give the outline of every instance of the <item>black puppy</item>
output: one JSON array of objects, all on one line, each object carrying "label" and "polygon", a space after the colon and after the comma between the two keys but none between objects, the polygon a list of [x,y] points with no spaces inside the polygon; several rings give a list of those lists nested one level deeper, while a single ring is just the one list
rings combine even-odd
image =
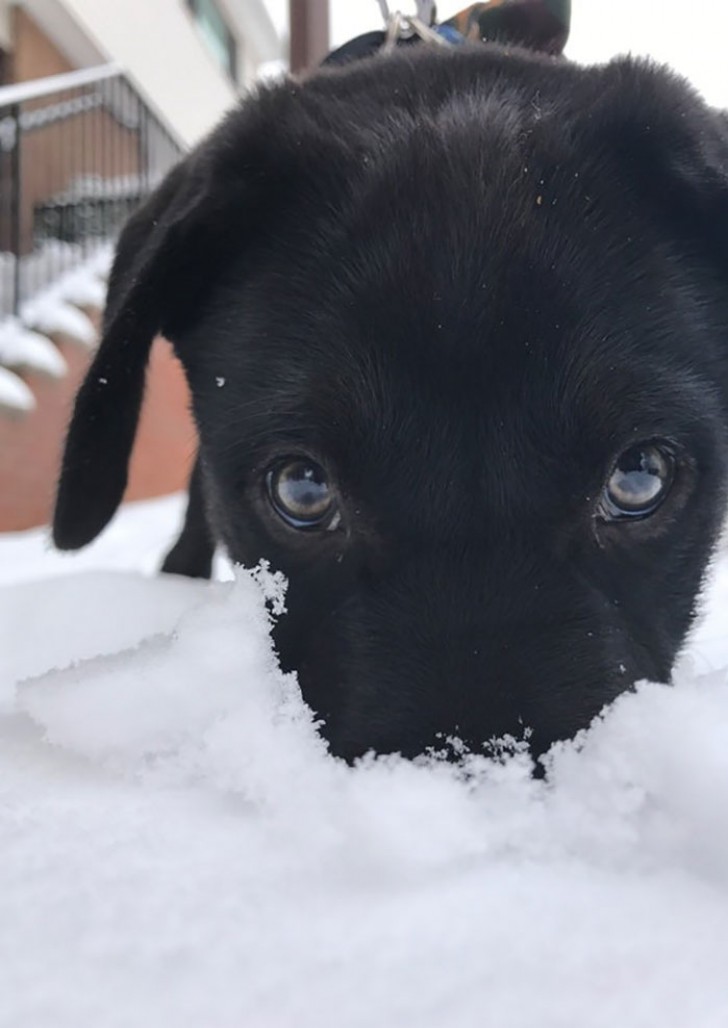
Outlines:
[{"label": "black puppy", "polygon": [[67,444],[55,513],[54,542],[65,550],[87,544],[113,516],[124,490],[151,340],[159,331],[172,341],[189,379],[200,440],[185,529],[165,568],[189,574],[208,575],[215,541],[248,567],[265,558],[289,577],[288,611],[274,633],[282,664],[297,669],[305,698],[322,717],[332,752],[351,758],[370,749],[415,755],[451,733],[478,750],[489,738],[530,728],[535,753],[585,726],[603,706],[641,677],[666,681],[694,614],[696,596],[719,531],[726,493],[728,449],[728,136],[725,122],[676,77],[630,59],[588,69],[518,50],[474,46],[380,57],[263,90],[236,110],[180,165],[129,223],[118,245],[100,348],[79,394]]}]

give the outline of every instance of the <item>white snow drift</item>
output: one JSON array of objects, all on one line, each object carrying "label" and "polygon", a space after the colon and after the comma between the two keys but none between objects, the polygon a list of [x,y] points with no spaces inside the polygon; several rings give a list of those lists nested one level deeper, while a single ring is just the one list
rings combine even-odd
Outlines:
[{"label": "white snow drift", "polygon": [[[36,251],[21,260],[21,278],[36,285],[35,291],[22,305],[19,317],[0,317],[0,411],[23,414],[35,409],[36,403],[33,393],[20,376],[30,372],[61,379],[67,372],[67,362],[48,337],[59,334],[87,349],[92,349],[98,340],[91,318],[81,308],[102,308],[106,291],[105,280],[112,261],[112,245],[107,241],[95,243],[86,254],[80,245],[48,241]],[[0,252],[0,295],[5,289],[9,294],[14,271],[14,258],[10,254]],[[59,266],[68,269],[59,273]]]},{"label": "white snow drift", "polygon": [[[0,540],[0,565],[11,584],[0,590],[0,625],[4,674],[0,694],[0,965],[2,972],[0,1023],[11,1025],[339,1026],[376,1025],[721,1028],[728,1022],[728,637],[728,561],[718,565],[706,618],[672,688],[646,684],[618,702],[575,742],[551,753],[548,782],[532,781],[526,756],[517,752],[497,762],[473,756],[462,767],[371,758],[352,770],[327,755],[293,677],[280,674],[269,644],[267,607],[253,575],[210,585],[105,570],[39,579],[42,568],[73,570],[75,561],[43,554],[40,533]],[[130,508],[84,561],[114,568],[122,550],[146,567],[170,510],[169,501]],[[263,574],[265,588],[280,599],[277,582]]]}]

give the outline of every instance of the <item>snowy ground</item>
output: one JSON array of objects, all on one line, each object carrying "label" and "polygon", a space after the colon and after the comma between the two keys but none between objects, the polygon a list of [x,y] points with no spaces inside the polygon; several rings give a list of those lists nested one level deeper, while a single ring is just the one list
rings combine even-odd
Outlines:
[{"label": "snowy ground", "polygon": [[142,576],[153,569],[180,513],[177,499],[130,506],[96,545],[74,559],[48,553],[42,532],[0,538],[0,1023],[3,1027],[232,1026],[477,1026],[481,1028],[726,1028],[728,1013],[728,558],[722,556],[707,603],[708,613],[673,688],[646,685],[622,700],[579,741],[552,754],[550,782],[533,782],[521,756],[499,764],[473,760],[467,776],[450,767],[380,759],[350,770],[327,756],[292,680],[279,674],[270,650],[262,594],[249,575],[214,585]]}]

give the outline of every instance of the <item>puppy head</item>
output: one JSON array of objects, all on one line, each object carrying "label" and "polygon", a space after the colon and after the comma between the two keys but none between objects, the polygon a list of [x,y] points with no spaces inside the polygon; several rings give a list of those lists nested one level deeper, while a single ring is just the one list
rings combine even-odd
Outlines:
[{"label": "puppy head", "polygon": [[689,625],[724,506],[728,413],[728,148],[724,123],[674,78],[628,61],[589,71],[530,56],[475,50],[451,54],[416,54],[384,59],[270,90],[238,111],[176,171],[130,223],[119,244],[101,347],[76,403],[59,488],[53,537],[63,549],[85,544],[106,524],[122,495],[151,339],[159,330],[173,341],[191,386],[211,519],[234,560],[250,565],[265,557],[289,576],[288,613],[275,629],[282,664],[298,670],[304,696],[322,716],[333,751],[351,758],[369,749],[415,754],[451,734],[477,748],[491,737],[531,729],[536,752],[586,726],[602,706],[640,677],[666,680]]}]

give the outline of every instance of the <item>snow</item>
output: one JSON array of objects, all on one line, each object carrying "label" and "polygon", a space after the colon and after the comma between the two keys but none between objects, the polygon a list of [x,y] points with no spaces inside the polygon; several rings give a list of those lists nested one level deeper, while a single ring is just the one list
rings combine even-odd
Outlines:
[{"label": "snow", "polygon": [[[21,258],[21,278],[24,294],[31,294],[33,298],[55,284],[62,276],[73,283],[75,271],[82,270],[86,278],[104,279],[108,272],[113,253],[113,244],[106,240],[87,240],[85,245],[48,239],[40,243],[32,252]],[[12,253],[0,251],[0,296],[12,296],[15,270],[15,259]],[[72,300],[64,293],[64,299]]]},{"label": "snow", "polygon": [[[47,336],[59,333],[87,349],[93,348],[98,340],[96,330],[90,318],[80,307],[103,308],[106,289],[105,282],[111,263],[113,251],[110,242],[97,242],[85,252],[79,245],[47,242],[21,261],[21,275],[24,280],[36,284],[36,292],[21,305],[20,318],[8,315],[0,318],[0,408],[7,412],[21,414],[35,409],[35,399],[32,392],[20,377],[20,373],[33,372],[60,379],[67,373],[67,364],[61,353]],[[0,253],[0,296],[5,288],[10,296],[14,269],[14,257],[7,253]]]},{"label": "snow", "polygon": [[0,364],[25,371],[37,371],[53,378],[61,378],[67,373],[67,364],[58,349],[44,336],[25,328],[19,319],[11,317],[0,322]]},{"label": "snow", "polygon": [[47,335],[58,333],[68,336],[90,350],[96,342],[96,332],[92,322],[86,314],[64,301],[54,286],[23,304],[22,315],[27,324]]},{"label": "snow", "polygon": [[90,350],[97,344],[97,333],[92,321],[79,307],[86,306],[102,308],[105,297],[105,286],[103,282],[110,268],[113,250],[111,243],[97,243],[92,254],[53,279],[23,304],[21,308],[21,319],[28,326],[47,335],[59,333],[67,336]]},{"label": "snow", "polygon": [[[21,128],[25,132],[30,132],[54,123],[98,109],[101,105],[101,97],[94,94],[75,97],[50,104],[46,103],[42,107],[23,111],[19,119]],[[15,116],[7,116],[0,118],[0,151],[11,151],[14,147],[17,130]],[[6,96],[3,106],[6,110],[9,101]]]},{"label": "snow", "polygon": [[0,412],[13,414],[29,412],[35,408],[35,399],[31,391],[19,376],[0,366]]},{"label": "snow", "polygon": [[706,614],[680,666],[675,688],[645,684],[613,705],[578,741],[555,748],[547,782],[531,780],[527,757],[517,751],[496,762],[473,757],[462,766],[372,758],[351,769],[328,756],[292,677],[280,673],[270,647],[264,593],[281,601],[281,584],[269,573],[239,572],[234,582],[203,583],[141,574],[153,571],[181,513],[179,498],[128,506],[98,543],[75,558],[49,553],[43,530],[0,538],[0,652],[9,656],[0,672],[0,962],[3,985],[0,1024],[42,1026],[212,1025],[229,1026],[383,1025],[626,1028],[724,1028],[728,1018],[728,688],[728,553],[720,556],[705,600]]},{"label": "snow", "polygon": [[54,194],[52,201],[57,204],[72,204],[87,200],[118,199],[134,202],[138,197],[154,189],[160,183],[163,176],[158,172],[151,172],[147,174],[129,173],[120,175],[106,176],[95,174],[81,174],[72,179],[67,189]]},{"label": "snow", "polygon": [[58,284],[58,291],[65,302],[80,307],[92,307],[100,310],[104,306],[106,294],[106,280],[111,261],[111,251],[103,251],[83,265],[66,273]]}]

